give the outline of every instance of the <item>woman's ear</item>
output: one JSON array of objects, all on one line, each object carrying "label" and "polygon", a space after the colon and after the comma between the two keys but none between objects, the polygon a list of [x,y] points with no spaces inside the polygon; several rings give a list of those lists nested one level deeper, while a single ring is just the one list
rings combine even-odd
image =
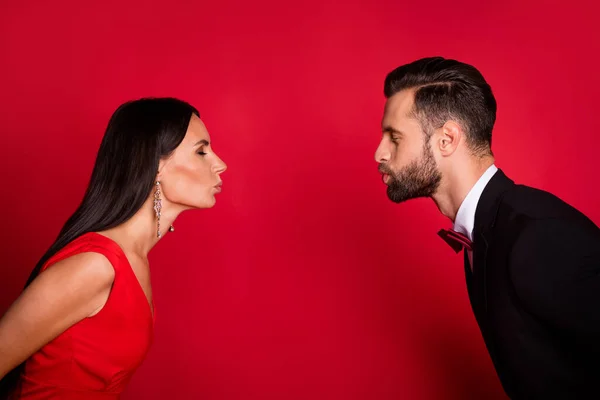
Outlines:
[{"label": "woman's ear", "polygon": [[167,162],[167,160],[161,159],[159,162],[158,169],[155,181],[161,182],[159,181],[161,181],[164,174],[165,167]]}]

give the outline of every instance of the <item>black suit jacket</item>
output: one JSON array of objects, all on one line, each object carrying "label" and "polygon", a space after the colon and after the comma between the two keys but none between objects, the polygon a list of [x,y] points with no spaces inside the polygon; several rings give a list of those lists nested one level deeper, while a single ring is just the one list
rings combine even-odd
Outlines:
[{"label": "black suit jacket", "polygon": [[600,229],[579,211],[547,192],[516,184],[499,169],[486,187],[477,205],[473,235],[473,273],[465,253],[465,269],[471,305],[496,371],[507,394],[514,399],[600,399]]}]

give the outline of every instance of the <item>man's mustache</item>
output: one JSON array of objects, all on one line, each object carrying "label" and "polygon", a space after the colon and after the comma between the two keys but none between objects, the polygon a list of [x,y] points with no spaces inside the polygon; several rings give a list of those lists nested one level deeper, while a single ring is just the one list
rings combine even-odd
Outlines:
[{"label": "man's mustache", "polygon": [[384,163],[380,163],[378,167],[378,169],[379,173],[384,174],[393,175],[393,171],[385,164]]}]

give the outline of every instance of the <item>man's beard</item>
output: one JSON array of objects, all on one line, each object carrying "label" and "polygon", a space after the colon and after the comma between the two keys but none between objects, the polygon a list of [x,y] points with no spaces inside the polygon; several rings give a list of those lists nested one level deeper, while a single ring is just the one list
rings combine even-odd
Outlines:
[{"label": "man's beard", "polygon": [[426,146],[420,159],[414,161],[396,173],[385,164],[380,164],[379,171],[389,175],[387,194],[390,200],[396,203],[400,203],[412,199],[423,197],[431,197],[436,191],[441,181],[441,175],[437,168],[433,155],[429,147]]}]

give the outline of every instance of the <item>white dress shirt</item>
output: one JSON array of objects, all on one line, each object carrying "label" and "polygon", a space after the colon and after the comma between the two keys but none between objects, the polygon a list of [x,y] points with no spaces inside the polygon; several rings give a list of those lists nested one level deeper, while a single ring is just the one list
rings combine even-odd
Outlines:
[{"label": "white dress shirt", "polygon": [[[475,184],[469,192],[461,204],[455,218],[453,229],[467,236],[473,242],[473,234],[475,215],[476,209],[480,198],[485,188],[498,169],[493,163],[484,173]],[[473,258],[472,251],[468,251],[468,256],[471,269],[473,268]]]}]

